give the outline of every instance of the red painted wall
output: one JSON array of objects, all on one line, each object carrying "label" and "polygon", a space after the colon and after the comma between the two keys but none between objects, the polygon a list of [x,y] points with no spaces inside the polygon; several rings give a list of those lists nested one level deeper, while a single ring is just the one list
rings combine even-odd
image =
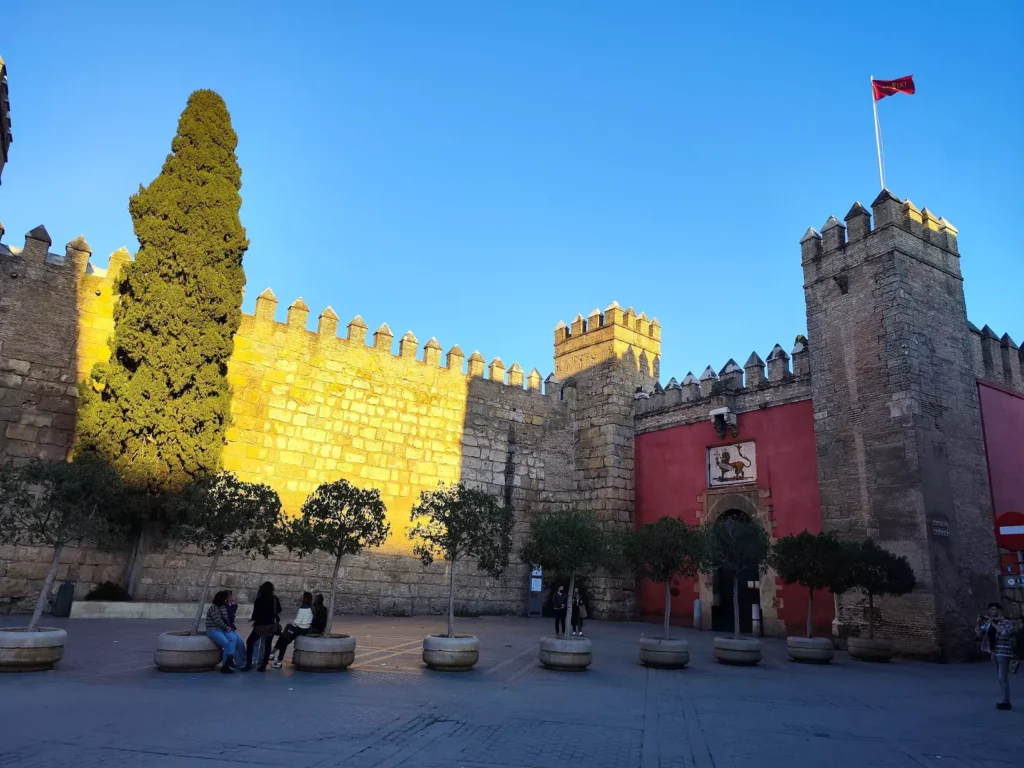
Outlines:
[{"label": "red painted wall", "polygon": [[[815,534],[821,530],[821,506],[819,494],[812,403],[806,401],[739,414],[740,437],[721,440],[709,420],[638,435],[635,453],[637,527],[667,515],[680,518],[691,524],[697,524],[697,511],[702,507],[699,499],[706,489],[706,448],[751,439],[756,443],[758,486],[770,492],[767,502],[774,506],[776,537],[799,533],[806,529]],[[803,635],[806,631],[807,593],[800,586],[779,585],[778,592],[783,604],[779,614],[790,633]],[[638,595],[641,614],[647,619],[659,619],[663,615],[664,595],[663,585],[641,582]],[[695,594],[693,580],[680,581],[679,594],[672,599],[673,623],[691,626]],[[829,592],[815,594],[814,626],[816,634],[830,636],[833,607]],[[712,606],[702,606],[706,613]]]},{"label": "red painted wall", "polygon": [[[1024,512],[1024,397],[993,386],[979,382],[979,395],[994,514],[998,515],[1007,512]],[[1003,561],[1016,562],[1016,556],[1008,556]]]}]

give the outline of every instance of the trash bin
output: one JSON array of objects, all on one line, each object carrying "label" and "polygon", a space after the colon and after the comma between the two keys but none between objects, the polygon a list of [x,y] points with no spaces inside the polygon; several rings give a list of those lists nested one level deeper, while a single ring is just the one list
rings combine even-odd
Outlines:
[{"label": "trash bin", "polygon": [[75,584],[69,580],[65,580],[58,589],[57,594],[52,605],[51,616],[65,618],[70,616],[74,595]]}]

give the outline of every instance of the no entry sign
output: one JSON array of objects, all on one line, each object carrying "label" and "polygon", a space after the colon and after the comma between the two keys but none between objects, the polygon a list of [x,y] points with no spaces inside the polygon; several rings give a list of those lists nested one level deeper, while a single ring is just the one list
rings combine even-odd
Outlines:
[{"label": "no entry sign", "polygon": [[1018,551],[1024,551],[1024,513],[1018,512],[1009,512],[998,515],[996,519],[996,536],[999,544],[1008,549]]}]

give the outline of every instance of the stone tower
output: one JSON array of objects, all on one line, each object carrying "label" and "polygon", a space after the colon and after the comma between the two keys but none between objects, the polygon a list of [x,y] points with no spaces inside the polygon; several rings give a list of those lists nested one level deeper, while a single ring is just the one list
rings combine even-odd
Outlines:
[{"label": "stone tower", "polygon": [[[820,234],[811,228],[801,239],[823,527],[846,537],[871,536],[884,547],[908,557],[918,577],[918,587],[910,596],[877,600],[886,634],[905,652],[944,658],[964,657],[973,647],[973,619],[989,599],[997,599],[996,556],[976,381],[973,375],[956,228],[884,190],[867,210],[856,202],[842,223],[830,216]],[[864,626],[866,603],[850,595],[843,602],[844,622]]]},{"label": "stone tower", "polygon": [[[578,314],[570,326],[561,323],[556,327],[554,357],[556,382],[549,382],[560,389],[560,398],[569,400],[574,454],[574,497],[580,505],[594,509],[609,532],[632,529],[634,521],[634,412],[638,388],[650,391],[657,379],[660,359],[661,328],[657,320],[621,307],[614,301],[604,312],[594,309],[586,319]],[[634,582],[630,579],[595,577],[590,580],[590,601],[603,618],[635,618]]]}]

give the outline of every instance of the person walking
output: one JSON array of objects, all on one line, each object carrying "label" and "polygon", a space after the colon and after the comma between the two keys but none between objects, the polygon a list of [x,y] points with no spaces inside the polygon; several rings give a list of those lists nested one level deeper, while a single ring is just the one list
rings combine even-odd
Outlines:
[{"label": "person walking", "polygon": [[572,615],[571,622],[572,636],[576,636],[583,637],[583,620],[586,616],[585,604],[580,594],[579,589],[574,589],[572,600]]},{"label": "person walking", "polygon": [[567,608],[567,597],[565,593],[565,586],[560,585],[555,593],[552,597],[555,619],[555,631],[556,637],[562,637],[565,633],[565,628]]},{"label": "person walking", "polygon": [[1002,604],[993,601],[988,607],[988,616],[979,616],[975,632],[982,638],[982,651],[989,653],[996,670],[1002,696],[1002,700],[996,704],[998,710],[1011,710],[1009,675],[1015,660],[1014,643],[1014,623],[1003,615]]},{"label": "person walking", "polygon": [[274,593],[274,585],[268,581],[260,585],[253,607],[251,619],[253,627],[246,641],[247,657],[245,669],[250,669],[253,664],[253,652],[258,641],[262,640],[262,649],[257,664],[257,671],[265,672],[271,652],[271,643],[280,619],[281,605],[279,600]]},{"label": "person walking", "polygon": [[207,611],[205,622],[205,635],[222,649],[221,673],[233,673],[232,663],[238,667],[245,652],[245,644],[231,625],[227,604],[232,592],[223,590],[216,593],[210,606]]},{"label": "person walking", "polygon": [[309,591],[303,593],[295,619],[285,627],[278,640],[275,649],[278,655],[272,666],[275,670],[282,667],[287,647],[296,637],[308,634],[313,620],[313,614],[312,610],[313,596]]}]

